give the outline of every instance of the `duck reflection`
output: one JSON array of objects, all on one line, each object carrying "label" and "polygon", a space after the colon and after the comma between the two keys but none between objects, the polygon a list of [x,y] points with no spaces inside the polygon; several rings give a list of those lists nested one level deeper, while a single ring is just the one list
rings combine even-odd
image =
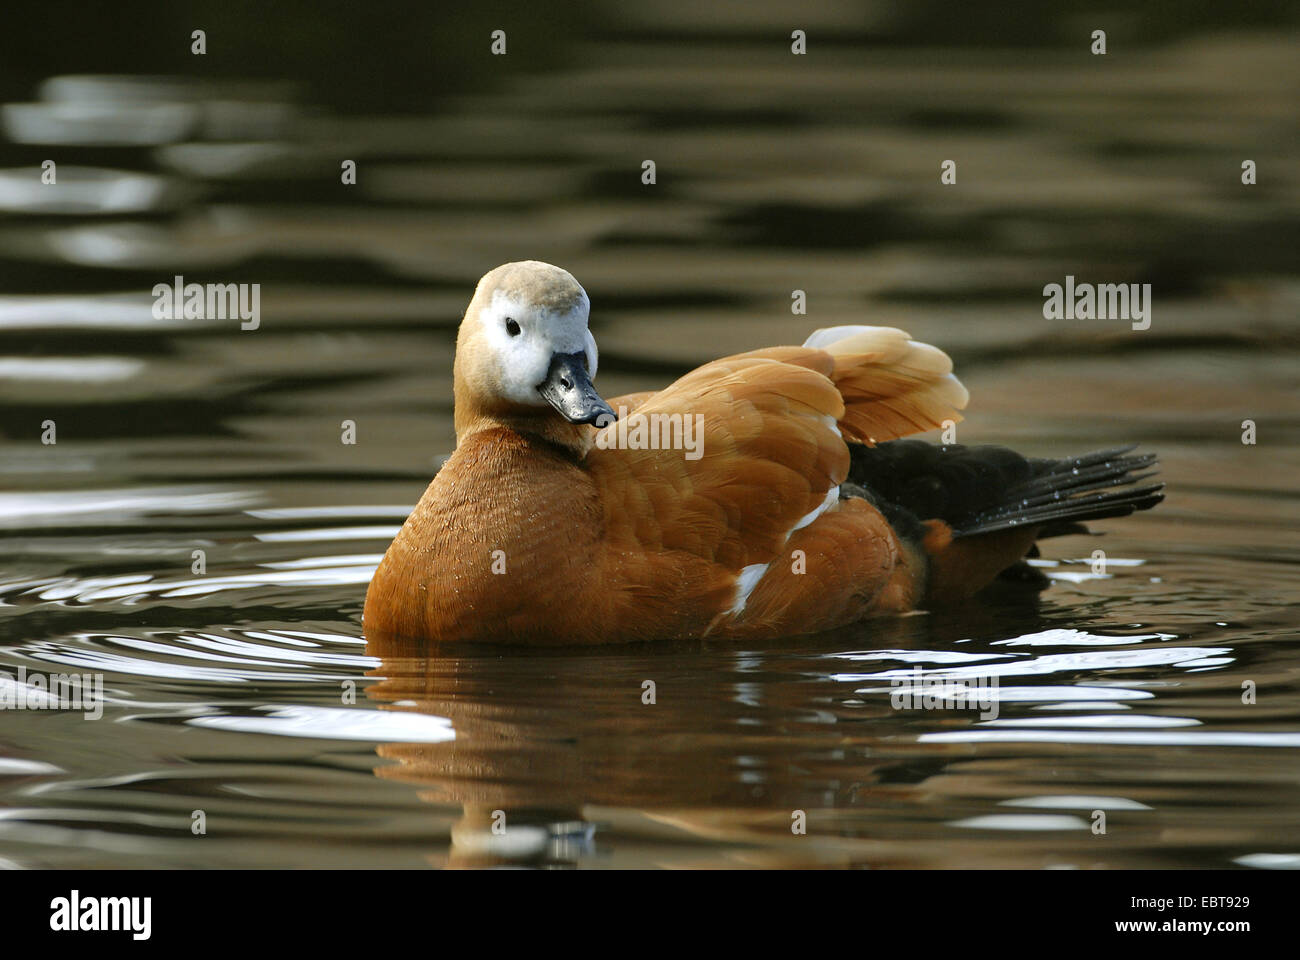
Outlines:
[{"label": "duck reflection", "polygon": [[[463,810],[451,833],[446,866],[662,865],[663,839],[673,839],[672,866],[690,866],[696,842],[700,864],[717,865],[716,844],[724,845],[731,866],[918,865],[918,850],[872,836],[871,820],[888,815],[909,779],[924,779],[932,769],[899,774],[916,759],[876,748],[885,732],[897,734],[900,718],[884,696],[863,704],[829,676],[838,668],[828,655],[852,648],[856,637],[805,638],[790,650],[740,650],[698,642],[609,650],[551,651],[468,648],[441,649],[387,635],[367,635],[367,653],[382,660],[366,695],[391,709],[423,712],[450,719],[456,735],[450,742],[381,744],[376,776],[418,785],[422,801]],[[933,628],[927,617],[883,619],[869,625],[870,648],[906,647]],[[620,838],[617,845],[597,843],[606,826]],[[808,824],[806,834],[796,831],[800,811]]]}]

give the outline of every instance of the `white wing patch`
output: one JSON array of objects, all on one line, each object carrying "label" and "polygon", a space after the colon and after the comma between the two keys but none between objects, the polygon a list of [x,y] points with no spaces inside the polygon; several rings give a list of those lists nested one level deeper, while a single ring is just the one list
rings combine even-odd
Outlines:
[{"label": "white wing patch", "polygon": [[[771,564],[761,563],[744,566],[737,576],[736,589],[736,598],[732,606],[726,613],[732,615],[737,615],[744,611],[749,598],[769,568]],[[829,489],[822,503],[798,521],[787,535],[786,540],[795,532],[809,525],[828,510],[838,503],[840,491],[839,485]]]},{"label": "white wing patch", "polygon": [[744,609],[751,594],[768,569],[769,564],[753,564],[742,568],[737,577],[737,596],[733,606],[726,612],[733,615],[741,613]]},{"label": "white wing patch", "polygon": [[838,501],[840,490],[839,485],[830,489],[821,504],[798,521],[787,535],[787,540],[795,532],[811,524]]}]

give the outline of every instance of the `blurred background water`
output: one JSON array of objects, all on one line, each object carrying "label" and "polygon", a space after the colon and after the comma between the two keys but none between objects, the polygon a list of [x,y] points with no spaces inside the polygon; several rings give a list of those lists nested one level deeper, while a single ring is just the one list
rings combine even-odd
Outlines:
[{"label": "blurred background water", "polygon": [[[72,711],[0,710],[0,863],[14,867],[568,865],[591,866],[1300,867],[1300,647],[1297,643],[1298,128],[1300,21],[1292,4],[998,4],[592,2],[568,7],[190,3],[138,15],[56,2],[9,12],[0,45],[0,689],[28,675],[80,670],[104,675],[103,719]],[[697,643],[587,651],[422,650],[365,644],[359,614],[372,568],[450,446],[453,332],[479,274],[506,260],[540,258],[569,268],[590,292],[605,396],[654,387],[717,355],[801,340],[815,327],[855,321],[897,325],[948,350],[973,398],[958,438],[1058,456],[1134,440],[1160,452],[1169,498],[1153,513],[1100,523],[1104,538],[1049,541],[1041,567],[1054,583],[1038,600],[994,595],[957,614],[911,616],[759,647]],[[1042,288],[1069,275],[1091,282],[1153,284],[1153,322],[1044,320]],[[155,318],[151,288],[180,274],[190,283],[260,283],[262,322]],[[924,684],[996,675],[999,714],[891,709],[891,680],[917,668]],[[507,56],[489,55],[491,30],[507,30]],[[790,54],[791,30],[808,31],[808,55]],[[790,315],[793,289],[807,291],[808,316]],[[1107,30],[1107,55],[1090,54],[1092,30]],[[192,30],[206,30],[207,54],[190,54]],[[1240,183],[1244,159],[1257,162],[1258,185]],[[356,422],[357,444],[340,443],[342,420]],[[342,161],[357,162],[356,185],[341,183]],[[957,161],[956,186],[938,179],[947,159]],[[43,161],[56,161],[57,184],[41,184]],[[657,184],[640,182],[645,159],[657,162]]]}]

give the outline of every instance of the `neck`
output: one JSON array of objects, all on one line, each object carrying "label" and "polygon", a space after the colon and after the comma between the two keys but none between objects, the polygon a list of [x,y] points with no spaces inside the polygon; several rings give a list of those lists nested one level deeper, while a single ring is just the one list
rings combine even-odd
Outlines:
[{"label": "neck", "polygon": [[583,457],[592,445],[593,428],[584,424],[571,424],[549,408],[540,409],[535,413],[516,410],[493,414],[466,408],[458,402],[455,413],[455,424],[458,446],[473,434],[489,429],[507,429],[523,435],[533,436],[565,449],[578,458]]},{"label": "neck", "polygon": [[466,352],[462,334],[458,339],[453,375],[454,407],[454,423],[458,446],[474,433],[495,428],[505,428],[525,436],[535,436],[571,452],[575,458],[583,458],[593,443],[594,429],[587,425],[570,423],[549,406],[525,406],[500,400],[492,396],[490,391],[484,391],[466,371],[462,359]]}]

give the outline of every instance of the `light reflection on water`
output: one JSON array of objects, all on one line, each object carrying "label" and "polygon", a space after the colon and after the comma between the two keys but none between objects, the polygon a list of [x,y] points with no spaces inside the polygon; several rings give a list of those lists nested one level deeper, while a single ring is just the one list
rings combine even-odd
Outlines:
[{"label": "light reflection on water", "polygon": [[[796,83],[744,44],[713,38],[673,49],[613,40],[586,51],[582,66],[457,100],[430,117],[340,116],[304,103],[290,86],[134,78],[55,78],[1,117],[7,137],[0,194],[0,695],[42,700],[26,673],[103,672],[104,719],[36,709],[0,713],[0,855],[11,866],[468,866],[507,863],[601,866],[1230,866],[1294,869],[1300,862],[1300,654],[1296,654],[1295,323],[1294,194],[1271,192],[1267,208],[1210,185],[1240,152],[1204,125],[1205,57],[1236,66],[1223,92],[1241,140],[1268,146],[1276,170],[1297,157],[1254,85],[1298,80],[1288,37],[1199,39],[1109,82],[1105,114],[1062,136],[1061,116],[1100,108],[1079,68],[1046,55],[1023,57],[1017,77],[970,50],[924,73],[886,55],[862,63],[840,50]],[[1007,442],[1045,456],[1137,439],[1160,452],[1170,499],[1152,514],[1103,524],[1104,540],[1050,543],[1039,566],[1054,584],[1040,599],[998,595],[962,613],[875,620],[837,634],[748,648],[703,642],[599,651],[422,650],[360,633],[363,585],[449,445],[451,336],[472,284],[488,266],[525,255],[564,263],[588,286],[608,392],[648,388],[713,355],[801,337],[813,326],[876,319],[951,351],[974,396],[962,441]],[[1045,325],[1037,291],[1067,274],[1156,280],[1153,329]],[[181,272],[205,281],[262,283],[264,326],[253,336],[216,321],[154,318],[149,288]],[[60,165],[65,194],[32,190],[42,149],[83,146],[87,163]],[[937,151],[964,155],[961,191],[936,195],[929,181]],[[619,180],[651,153],[665,158],[664,188],[652,196]],[[894,710],[895,680],[954,709]],[[951,684],[970,679],[998,716],[959,707]],[[1165,115],[1141,98],[1143,69],[1160,72]],[[339,196],[337,157],[362,164],[356,192]],[[789,316],[791,288],[810,290],[810,316]],[[1262,424],[1259,447],[1238,442],[1244,417]],[[59,422],[57,446],[37,442],[45,418]],[[358,422],[357,446],[338,443],[343,418]],[[207,812],[210,834],[191,838],[193,810]],[[956,103],[954,117],[926,120],[939,101]],[[1092,568],[1095,543],[1109,554],[1105,573]],[[807,814],[807,836],[790,833],[797,810]]]}]

